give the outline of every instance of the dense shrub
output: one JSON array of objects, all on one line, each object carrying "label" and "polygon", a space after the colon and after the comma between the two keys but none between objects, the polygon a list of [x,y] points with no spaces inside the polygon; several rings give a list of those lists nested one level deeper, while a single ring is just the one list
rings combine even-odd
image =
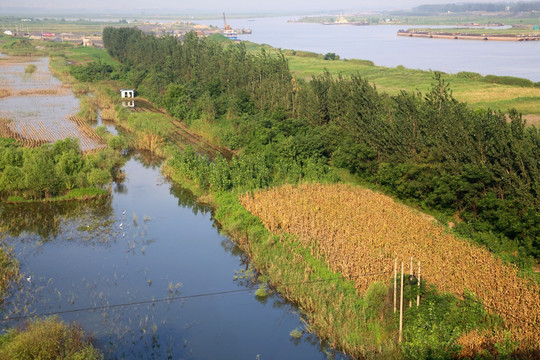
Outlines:
[{"label": "dense shrub", "polygon": [[42,320],[36,320],[28,323],[24,330],[20,330],[12,329],[0,337],[0,359],[14,359],[27,360],[34,359],[82,360],[103,359],[102,355],[91,343],[88,337],[79,326],[73,324],[69,325],[65,324],[57,318],[53,317]]},{"label": "dense shrub", "polygon": [[69,138],[52,144],[48,144],[32,149],[19,147],[15,142],[9,141],[0,142],[0,195],[7,196],[21,196],[28,199],[39,199],[62,195],[77,187],[102,186],[108,183],[112,178],[122,161],[119,154],[113,150],[107,149],[97,153],[89,154],[83,157],[78,140]]},{"label": "dense shrub", "polygon": [[527,79],[508,76],[486,75],[483,80],[484,81],[486,82],[499,84],[506,85],[526,87],[533,87],[536,85],[532,81]]},{"label": "dense shrub", "polygon": [[474,72],[461,71],[456,74],[457,77],[462,78],[474,80],[482,79],[483,77],[481,74]]},{"label": "dense shrub", "polygon": [[422,305],[418,307],[414,306],[404,311],[404,321],[403,340],[401,347],[404,359],[457,359],[462,347],[457,341],[462,335],[473,330],[493,330],[502,325],[502,320],[496,316],[488,314],[474,294],[467,293],[462,301],[451,294],[440,294],[432,287],[426,290],[422,297]]},{"label": "dense shrub", "polygon": [[114,67],[108,64],[104,64],[99,61],[97,62],[92,62],[85,65],[78,65],[70,67],[70,74],[80,81],[87,82],[91,82],[99,80],[105,80],[110,79],[115,69]]}]

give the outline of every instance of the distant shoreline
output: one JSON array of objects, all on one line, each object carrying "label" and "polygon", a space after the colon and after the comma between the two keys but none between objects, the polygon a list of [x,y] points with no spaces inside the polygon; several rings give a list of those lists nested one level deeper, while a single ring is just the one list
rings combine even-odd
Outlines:
[{"label": "distant shoreline", "polygon": [[540,35],[529,35],[507,34],[488,34],[466,33],[433,32],[427,31],[399,30],[397,34],[399,36],[413,37],[430,38],[444,39],[467,40],[499,41],[540,41]]}]

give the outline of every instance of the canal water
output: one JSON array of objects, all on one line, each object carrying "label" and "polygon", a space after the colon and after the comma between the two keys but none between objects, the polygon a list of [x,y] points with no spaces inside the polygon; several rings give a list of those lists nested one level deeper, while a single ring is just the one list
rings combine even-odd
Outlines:
[{"label": "canal water", "polygon": [[[227,19],[228,24],[235,28],[251,28],[254,32],[250,35],[239,35],[240,39],[284,49],[304,50],[324,54],[331,52],[338,54],[341,58],[371,60],[377,65],[391,67],[402,65],[411,69],[434,70],[452,73],[463,71],[477,72],[483,75],[515,76],[529,79],[536,82],[540,81],[540,41],[520,42],[512,42],[413,38],[397,36],[398,30],[404,28],[427,27],[402,25],[338,26],[309,23],[287,22],[296,18],[292,16],[248,19]],[[223,20],[201,20],[196,23],[213,25],[223,28]]]},{"label": "canal water", "polygon": [[[123,169],[127,177],[122,183],[112,183],[111,198],[80,203],[74,202],[8,205],[0,203],[0,228],[7,230],[0,235],[1,242],[13,249],[21,268],[21,278],[10,290],[0,310],[1,330],[20,325],[29,317],[45,314],[55,314],[67,322],[76,321],[92,334],[108,359],[282,359],[286,358],[303,359],[346,358],[342,354],[334,353],[321,344],[317,338],[308,334],[298,339],[290,336],[292,329],[305,330],[305,324],[296,308],[274,293],[262,299],[254,295],[259,286],[245,256],[234,243],[220,232],[209,208],[197,203],[192,193],[170,183],[160,175],[160,160],[143,153],[131,154]],[[53,97],[56,102],[63,97]]]}]

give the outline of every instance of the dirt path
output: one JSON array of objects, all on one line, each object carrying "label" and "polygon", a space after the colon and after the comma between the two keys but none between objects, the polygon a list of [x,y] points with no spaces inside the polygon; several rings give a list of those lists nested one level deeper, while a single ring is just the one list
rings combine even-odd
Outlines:
[{"label": "dirt path", "polygon": [[[183,148],[189,146],[193,147],[196,151],[212,159],[214,159],[219,153],[228,160],[232,159],[233,153],[228,149],[221,147],[215,145],[189,129],[184,123],[171,117],[170,116],[172,125],[174,126],[174,130],[169,136],[170,140],[180,147]],[[160,113],[166,115],[165,111],[154,107],[152,103],[145,99],[136,97],[137,105],[133,111],[138,112],[151,112]]]}]

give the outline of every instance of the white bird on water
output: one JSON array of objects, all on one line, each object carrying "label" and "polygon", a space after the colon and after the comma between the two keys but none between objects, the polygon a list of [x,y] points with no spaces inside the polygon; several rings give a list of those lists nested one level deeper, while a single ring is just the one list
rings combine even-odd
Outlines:
[{"label": "white bird on water", "polygon": [[29,282],[31,282],[32,276],[29,276],[25,279]]},{"label": "white bird on water", "polygon": [[126,211],[127,210],[123,209],[122,214],[123,215],[125,215]]},{"label": "white bird on water", "polygon": [[120,223],[119,226],[121,229],[123,225],[123,223]]}]

